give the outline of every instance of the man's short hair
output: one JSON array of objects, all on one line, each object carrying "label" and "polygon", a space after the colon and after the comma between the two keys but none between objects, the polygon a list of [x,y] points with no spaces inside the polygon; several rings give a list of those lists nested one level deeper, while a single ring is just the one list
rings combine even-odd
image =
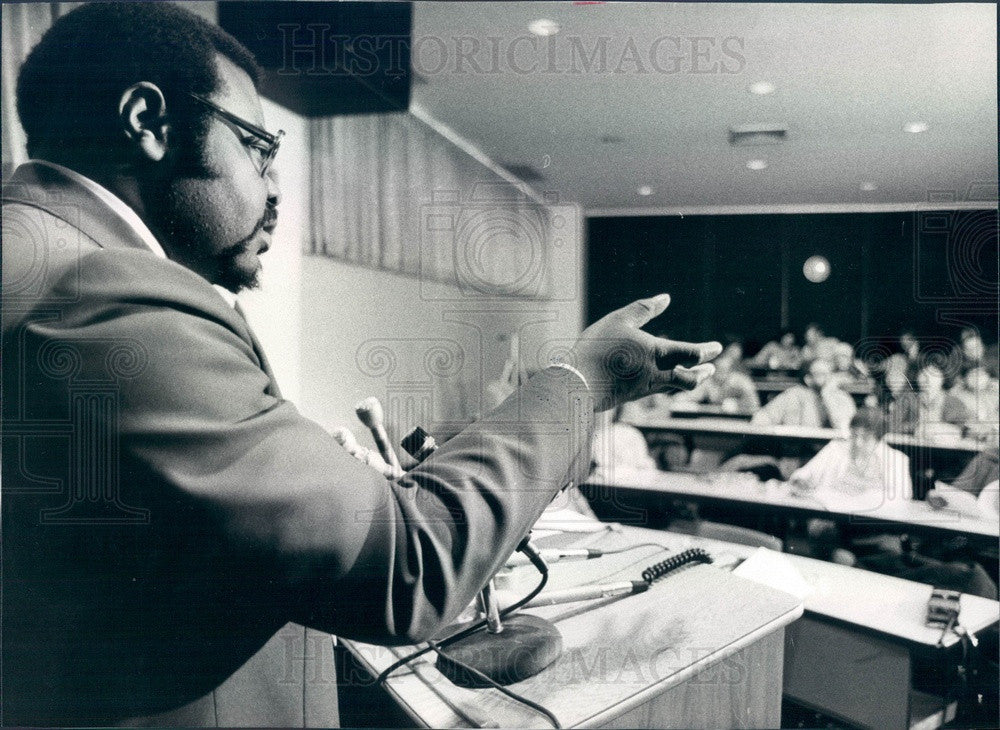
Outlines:
[{"label": "man's short hair", "polygon": [[880,409],[866,406],[857,410],[850,422],[850,429],[861,429],[866,430],[871,433],[878,439],[882,439],[885,435],[888,429],[888,425],[887,418]]},{"label": "man's short hair", "polygon": [[79,8],[58,19],[28,56],[20,71],[17,87],[17,111],[26,134],[29,157],[44,156],[54,162],[88,159],[109,161],[124,149],[117,109],[122,93],[133,84],[144,80],[157,85],[164,94],[174,128],[186,141],[199,142],[206,126],[208,112],[189,99],[188,92],[207,96],[218,90],[220,83],[214,58],[220,53],[248,73],[256,85],[261,72],[252,54],[233,37],[193,13],[168,2],[133,2],[129,3],[93,3]]}]

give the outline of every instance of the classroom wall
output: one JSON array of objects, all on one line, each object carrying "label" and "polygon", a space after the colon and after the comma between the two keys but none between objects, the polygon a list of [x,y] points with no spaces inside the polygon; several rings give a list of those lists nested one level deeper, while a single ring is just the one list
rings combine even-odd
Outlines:
[{"label": "classroom wall", "polygon": [[416,424],[438,435],[451,434],[482,411],[483,383],[499,376],[507,355],[510,332],[520,332],[521,359],[529,370],[541,365],[554,348],[564,348],[576,338],[582,323],[582,262],[557,272],[564,286],[575,288],[577,296],[558,302],[477,300],[452,287],[445,289],[436,282],[432,299],[419,278],[360,267],[320,256],[305,256],[302,261],[302,311],[301,410],[327,428],[348,425],[363,441],[371,442],[354,415],[354,404],[364,397],[375,395],[385,404],[390,433],[396,441]]}]

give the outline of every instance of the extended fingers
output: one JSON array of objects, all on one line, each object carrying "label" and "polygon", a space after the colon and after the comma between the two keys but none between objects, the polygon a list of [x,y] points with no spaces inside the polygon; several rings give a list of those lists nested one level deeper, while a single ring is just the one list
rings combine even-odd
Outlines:
[{"label": "extended fingers", "polygon": [[690,390],[714,374],[715,366],[710,363],[705,363],[689,368],[679,366],[667,371],[662,371],[653,378],[653,391],[658,392],[663,392],[671,390]]},{"label": "extended fingers", "polygon": [[656,358],[656,366],[662,370],[671,370],[678,366],[689,368],[708,362],[718,356],[722,352],[723,346],[718,342],[696,343],[682,342],[656,337],[653,342]]}]

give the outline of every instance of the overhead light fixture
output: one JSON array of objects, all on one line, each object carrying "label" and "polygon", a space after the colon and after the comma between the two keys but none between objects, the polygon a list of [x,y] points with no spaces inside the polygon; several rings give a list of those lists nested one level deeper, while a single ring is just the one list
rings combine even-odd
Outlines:
[{"label": "overhead light fixture", "polygon": [[751,159],[746,163],[746,167],[751,170],[758,171],[766,169],[768,165],[767,161],[762,159]]},{"label": "overhead light fixture", "polygon": [[862,182],[860,185],[860,191],[871,192],[877,190],[877,184],[870,182]]},{"label": "overhead light fixture", "polygon": [[803,266],[803,273],[806,279],[813,283],[822,283],[830,276],[831,268],[829,261],[825,257],[818,255],[808,257]]},{"label": "overhead light fixture", "polygon": [[929,129],[928,123],[921,121],[913,121],[906,123],[903,127],[904,131],[915,134],[924,132]]},{"label": "overhead light fixture", "polygon": [[652,195],[654,193],[654,189],[648,185],[642,185],[637,188],[638,194],[645,197]]},{"label": "overhead light fixture", "polygon": [[750,85],[749,90],[752,94],[759,95],[767,95],[773,93],[775,90],[775,86],[771,83],[767,81],[759,81]]},{"label": "overhead light fixture", "polygon": [[528,31],[537,36],[544,37],[552,36],[558,33],[561,28],[560,24],[554,21],[547,19],[538,19],[528,24]]}]

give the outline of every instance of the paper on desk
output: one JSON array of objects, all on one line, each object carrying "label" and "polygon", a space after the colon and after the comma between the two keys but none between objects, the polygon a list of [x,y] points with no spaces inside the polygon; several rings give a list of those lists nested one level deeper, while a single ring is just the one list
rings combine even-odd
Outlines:
[{"label": "paper on desk", "polygon": [[780,553],[760,547],[732,572],[742,577],[790,594],[800,600],[804,600],[813,590],[792,563]]}]

